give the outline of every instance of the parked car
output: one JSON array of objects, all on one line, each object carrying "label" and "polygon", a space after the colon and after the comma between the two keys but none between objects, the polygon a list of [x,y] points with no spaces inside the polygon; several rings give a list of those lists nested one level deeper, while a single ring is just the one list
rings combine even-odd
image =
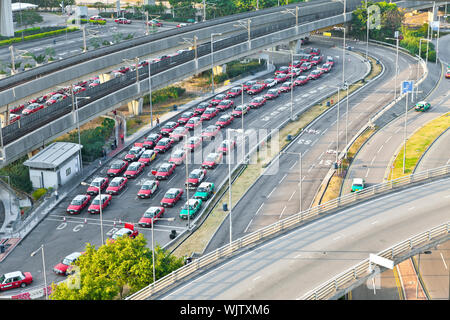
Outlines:
[{"label": "parked car", "polygon": [[169,150],[172,146],[174,142],[171,138],[162,138],[157,144],[154,148],[154,151],[156,151],[159,153],[164,153]]},{"label": "parked car", "polygon": [[277,98],[280,94],[280,90],[276,88],[272,88],[274,89],[269,89],[265,95],[263,97],[267,100],[271,100]]},{"label": "parked car", "polygon": [[277,83],[277,81],[276,80],[272,78],[267,78],[269,79],[266,79],[260,82],[260,83],[265,85],[267,87],[265,88],[270,88],[274,87]]},{"label": "parked car", "polygon": [[317,55],[313,57],[311,61],[311,63],[314,67],[315,66],[319,64],[322,63],[323,59],[323,56],[319,56]]},{"label": "parked car", "polygon": [[143,144],[143,147],[147,149],[153,149],[156,144],[162,137],[163,136],[159,133],[152,133],[146,138]]},{"label": "parked car", "polygon": [[66,210],[67,214],[79,214],[88,204],[92,196],[88,195],[77,195],[70,203]]},{"label": "parked car", "polygon": [[251,108],[258,108],[262,106],[266,103],[266,99],[263,97],[256,97],[251,100],[249,104]]},{"label": "parked car", "polygon": [[309,80],[307,76],[301,76],[297,77],[294,81],[294,85],[298,86],[306,84]]},{"label": "parked car", "polygon": [[19,120],[22,117],[19,115],[10,113],[9,118],[9,123],[11,124]]},{"label": "parked car", "polygon": [[177,127],[179,126],[179,123],[173,121],[169,121],[161,127],[161,131],[160,133],[164,136],[169,136],[172,131]]},{"label": "parked car", "polygon": [[240,105],[235,107],[231,114],[234,118],[239,117],[243,116],[241,115],[246,115],[249,111],[251,107],[245,104],[246,105]]},{"label": "parked car", "polygon": [[172,163],[165,162],[160,165],[157,170],[152,170],[152,173],[158,181],[159,180],[168,179],[173,173],[175,169],[176,165]]},{"label": "parked car", "polygon": [[229,125],[233,122],[234,118],[231,114],[224,114],[226,115],[222,115],[216,122],[215,125],[220,128],[224,128],[225,126]]},{"label": "parked car", "polygon": [[111,181],[105,192],[111,195],[116,195],[120,193],[126,186],[128,179],[129,178],[123,177],[116,177],[111,180]]},{"label": "parked car", "polygon": [[193,117],[186,123],[185,127],[186,127],[190,130],[192,130],[201,125],[202,121],[203,120],[199,117]]},{"label": "parked car", "polygon": [[202,136],[203,140],[214,140],[217,135],[219,134],[220,130],[221,129],[217,126],[217,122],[216,125],[210,125],[204,129],[202,131]]},{"label": "parked car", "polygon": [[316,69],[317,70],[314,70],[307,76],[308,80],[314,80],[318,79],[321,75],[322,73],[321,71]]},{"label": "parked car", "polygon": [[163,198],[160,203],[161,206],[166,207],[173,207],[179,201],[182,196],[183,192],[183,189],[177,188],[170,188],[165,194]]},{"label": "parked car", "polygon": [[289,67],[287,66],[281,66],[283,67],[279,67],[275,72],[275,76],[276,75],[280,73],[287,74],[289,70]]},{"label": "parked car", "polygon": [[186,151],[182,149],[176,149],[171,155],[171,156],[168,161],[170,163],[172,163],[176,165],[180,165],[185,161],[186,157]]},{"label": "parked car", "polygon": [[218,109],[214,108],[207,108],[203,113],[201,116],[201,119],[204,120],[210,120],[218,114]]},{"label": "parked car", "polygon": [[247,81],[243,84],[243,88],[245,92],[246,91],[251,87],[256,84],[257,84],[257,81],[253,80],[249,80]]},{"label": "parked car", "polygon": [[311,69],[312,68],[312,64],[310,62],[306,62],[302,64],[300,68],[302,71],[306,71]]},{"label": "parked car", "polygon": [[131,24],[132,22],[131,20],[124,18],[118,18],[114,20],[117,24]]},{"label": "parked car", "polygon": [[190,137],[187,141],[185,145],[185,148],[190,151],[193,151],[202,145],[202,137],[194,136],[195,137]]},{"label": "parked car", "polygon": [[61,262],[54,266],[53,270],[56,274],[65,276],[69,274],[70,270],[70,268],[74,263],[82,254],[83,253],[77,252],[73,252],[64,258]]},{"label": "parked car", "polygon": [[144,148],[139,147],[135,146],[130,149],[126,155],[124,160],[130,162],[137,161],[143,153],[144,152]]},{"label": "parked car", "polygon": [[218,105],[221,101],[227,98],[226,94],[219,94],[217,95],[212,99],[210,103],[214,106]]},{"label": "parked car", "polygon": [[190,189],[194,189],[205,179],[207,172],[205,169],[194,169],[189,175],[187,180],[185,183],[186,187],[187,187]]},{"label": "parked car", "polygon": [[110,177],[115,177],[119,175],[126,170],[127,166],[128,166],[128,162],[120,160],[117,160],[113,162],[107,172],[107,175]]},{"label": "parked car", "polygon": [[293,60],[295,61],[291,61],[293,62],[289,64],[289,67],[292,68],[300,68],[301,64],[302,66],[302,61],[298,60]]},{"label": "parked car", "polygon": [[160,182],[156,180],[146,180],[142,185],[139,191],[138,192],[137,196],[142,199],[144,198],[148,198],[155,193],[158,187]]},{"label": "parked car", "polygon": [[141,162],[137,161],[136,162],[132,162],[128,167],[123,176],[129,179],[132,178],[135,178],[142,173],[145,167],[145,164]]},{"label": "parked car", "polygon": [[331,65],[327,63],[324,64],[320,67],[321,71],[322,69],[324,73],[326,73],[330,72],[331,68]]},{"label": "parked car", "polygon": [[28,115],[37,112],[39,110],[44,108],[44,105],[36,103],[33,103],[26,106],[26,108],[22,111],[22,115]]},{"label": "parked car", "polygon": [[93,15],[95,16],[91,16],[90,19],[90,20],[101,21],[106,21],[106,19],[98,15]]},{"label": "parked car", "polygon": [[100,199],[100,195],[97,195],[94,199],[91,204],[88,208],[88,212],[92,214],[95,214],[100,212],[100,205],[102,210],[102,211],[110,204],[112,197],[110,194],[101,194],[101,201]]},{"label": "parked car", "polygon": [[277,81],[277,83],[281,83],[286,81],[291,78],[289,77],[291,76],[287,76],[289,75],[282,73],[277,74],[274,78],[275,81]]},{"label": "parked car", "polygon": [[3,291],[20,287],[23,288],[32,283],[33,279],[32,275],[28,272],[14,271],[15,272],[6,273],[0,276],[0,291]]},{"label": "parked car", "polygon": [[208,182],[202,182],[197,189],[196,192],[193,197],[195,199],[200,199],[204,201],[208,200],[214,193],[215,189],[214,183]]},{"label": "parked car", "polygon": [[163,216],[164,214],[165,209],[164,207],[160,207],[152,206],[147,209],[138,223],[140,227],[151,227],[157,219]]},{"label": "parked car", "polygon": [[180,218],[184,219],[188,219],[188,215],[191,220],[198,212],[199,212],[202,204],[202,200],[200,199],[189,199],[183,206],[181,209],[180,214]]},{"label": "parked car", "polygon": [[226,154],[235,148],[236,144],[236,142],[231,140],[223,140],[222,144],[218,147],[217,152],[221,152],[222,154]]},{"label": "parked car", "polygon": [[319,48],[312,48],[310,52],[310,54],[316,56],[320,55],[321,51]]},{"label": "parked car", "polygon": [[289,81],[290,82],[286,82],[279,88],[280,92],[287,92],[291,91],[293,84],[293,83]]},{"label": "parked car", "polygon": [[214,169],[217,165],[221,163],[223,155],[224,154],[220,153],[213,152],[209,154],[208,155],[205,159],[202,164],[202,168],[209,169]]},{"label": "parked car", "polygon": [[203,102],[198,104],[194,111],[194,114],[197,116],[201,114],[208,108],[212,107],[212,104],[208,102]]},{"label": "parked car", "polygon": [[216,107],[216,109],[220,111],[224,111],[230,108],[234,105],[234,102],[232,100],[224,99],[226,100],[222,100]]},{"label": "parked car", "polygon": [[114,232],[110,237],[110,241],[113,242],[118,239],[124,236],[127,237],[134,239],[139,233],[139,231],[134,229],[134,225],[129,223],[125,223],[123,228],[120,229]]},{"label": "parked car", "polygon": [[162,22],[161,22],[157,20],[153,19],[153,20],[148,21],[146,24],[150,26],[154,26],[161,27],[163,26]]},{"label": "parked car", "polygon": [[188,135],[189,131],[189,130],[187,127],[183,126],[177,126],[179,127],[175,128],[169,136],[172,140],[177,141],[183,140],[184,136]]},{"label": "parked car", "polygon": [[242,88],[240,87],[233,87],[227,92],[226,97],[227,99],[232,98],[234,98],[242,94]]},{"label": "parked car", "polygon": [[188,120],[194,116],[194,113],[190,111],[189,111],[182,113],[182,114],[178,120],[177,122],[181,125],[182,125],[186,124]]},{"label": "parked car", "polygon": [[141,163],[142,163],[147,166],[153,161],[155,160],[157,153],[157,151],[153,150],[145,150],[142,154],[140,158],[137,160]]}]

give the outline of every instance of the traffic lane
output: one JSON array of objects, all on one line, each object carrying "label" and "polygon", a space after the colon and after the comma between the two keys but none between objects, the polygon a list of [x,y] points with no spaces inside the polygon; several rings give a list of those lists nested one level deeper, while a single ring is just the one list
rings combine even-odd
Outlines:
[{"label": "traffic lane", "polygon": [[[123,192],[118,197],[114,196],[111,203],[112,203],[110,207],[105,209],[103,215],[105,220],[109,217],[109,221],[105,221],[105,228],[104,230],[105,234],[110,231],[109,227],[114,228],[113,224],[114,220],[118,222],[119,220],[132,222],[134,220],[139,217],[134,216],[132,221],[130,214],[127,214],[132,211],[129,209],[129,202],[142,204],[136,201],[136,196],[139,186],[135,186],[131,183],[130,183],[127,190]],[[86,187],[82,186],[78,186],[77,190],[74,191],[72,197],[68,197],[56,208],[60,212],[59,216],[52,211],[51,218],[54,222],[64,221],[63,220],[66,215],[65,210],[73,197],[77,194],[85,194]],[[99,225],[98,217],[96,223],[90,215],[85,212],[80,215],[76,219],[71,217],[67,217],[65,223],[69,224],[69,219],[71,225],[75,224],[74,228],[78,230],[73,232],[80,232],[79,228],[85,228],[80,226],[82,220],[84,224],[84,221],[83,217],[87,219],[89,216],[88,225],[91,223]],[[184,176],[180,175],[175,181],[175,178],[172,185],[166,187],[167,189],[175,184],[182,188],[184,181]],[[83,237],[83,239],[97,238],[96,242],[100,243],[101,239],[98,239],[98,226],[96,231],[92,232],[96,237]],[[71,252],[66,246],[64,253],[60,252],[59,259]],[[80,250],[80,243],[74,242],[72,243],[76,245],[72,247],[74,251]],[[222,175],[217,177],[219,181],[223,180],[226,176],[226,171],[224,168]],[[60,223],[56,226],[52,226],[52,228],[59,228],[68,230],[70,229],[62,226],[65,225]],[[99,171],[105,175],[107,168],[104,167]],[[123,152],[118,155],[118,158],[123,158],[126,152]],[[145,211],[146,207],[142,208],[138,205],[137,210],[141,209],[141,212]],[[88,182],[92,181],[95,175],[94,175],[85,181]],[[151,199],[157,201],[156,205],[159,205],[159,200],[155,197]],[[127,203],[126,209],[121,207],[121,206],[123,203]],[[156,165],[158,161],[164,161],[157,157]],[[238,122],[233,123],[237,127],[239,127]],[[87,228],[82,230],[86,230],[86,233],[90,233]],[[182,201],[177,205],[181,207]],[[116,200],[122,198],[120,202]],[[164,193],[161,192],[161,198]],[[179,210],[170,210],[176,212]],[[268,109],[266,106],[264,110]],[[240,149],[238,147],[238,152]],[[164,185],[164,182],[161,184]],[[217,170],[219,171],[219,167]],[[174,208],[178,209],[177,207]]]},{"label": "traffic lane", "polygon": [[419,172],[442,166],[450,163],[450,150],[446,147],[450,145],[450,130],[447,130],[443,135],[436,140],[426,152],[416,167],[415,172]]},{"label": "traffic lane", "polygon": [[[448,218],[446,209],[450,203],[450,198],[446,199],[450,185],[450,180],[446,180],[380,198],[327,217],[264,243],[253,250],[242,254],[231,260],[227,260],[218,267],[165,294],[162,299],[300,299],[305,294],[322,283],[367,258],[370,253],[376,253],[405,239],[440,224]],[[414,211],[406,210],[411,206],[416,206]]]},{"label": "traffic lane", "polygon": [[[404,136],[404,115],[400,115],[397,119],[390,123],[375,134],[362,148],[350,169],[349,173],[344,184],[346,193],[350,192],[352,179],[357,177],[365,179],[368,186],[380,183],[389,176],[388,165],[403,144]],[[431,120],[436,118],[449,111],[450,103],[450,99],[448,96],[450,88],[450,84],[442,81],[439,89],[428,100],[432,106],[427,112],[417,112],[412,109],[408,111],[407,123],[407,137]]]},{"label": "traffic lane", "polygon": [[[449,297],[449,286],[450,282],[449,278],[450,258],[450,240],[437,246],[435,250],[431,250],[431,254],[420,254],[420,273],[428,292],[433,300],[447,300]],[[414,257],[417,264],[419,259],[418,255]]]},{"label": "traffic lane", "polygon": [[[322,180],[325,175],[334,161],[335,157],[335,152],[333,158],[333,144],[336,140],[336,129],[334,129],[334,133],[330,130],[324,141],[322,136],[332,127],[336,121],[337,110],[333,110],[312,128],[312,133],[321,132],[320,135],[321,140],[315,140],[316,146],[311,153],[306,154],[305,160],[303,166],[309,168],[303,172],[308,174],[307,170],[312,170],[305,182],[304,193],[302,196],[302,203],[307,204],[301,208],[309,207]],[[270,210],[268,213],[271,218],[268,222],[263,222],[265,217],[261,215],[255,219],[251,215],[262,207],[265,202],[242,199],[234,211],[241,212],[240,216],[242,220],[237,222],[233,229],[235,234],[234,238],[242,236],[246,232],[252,230],[250,225],[254,224],[261,227],[274,220],[275,216]],[[219,247],[227,242],[227,224],[223,224],[222,230],[215,234],[206,251]],[[359,108],[360,112],[356,113],[353,109],[353,100],[359,102],[361,98],[357,97],[349,99],[349,111],[353,117],[360,117],[367,112],[367,108],[365,104],[356,104]],[[382,56],[378,56],[386,65],[386,69],[382,78],[377,83],[380,88],[382,79],[392,77],[392,70],[384,59],[389,57],[394,54],[388,51]],[[270,181],[258,180],[256,184],[255,190],[260,190],[261,186],[269,184],[273,187],[278,183],[275,181]],[[288,148],[293,152],[302,152],[304,156],[307,149],[294,143]],[[359,96],[367,94],[368,97],[373,90],[373,86],[370,84],[361,90],[361,94]],[[354,121],[350,131],[350,138],[353,131],[360,130],[357,126],[358,121]],[[280,193],[284,200],[287,195],[284,191],[276,191],[274,198]],[[299,203],[299,196],[300,192],[299,192],[290,200]],[[297,143],[302,141],[307,142],[313,140],[305,139],[298,139]],[[313,166],[317,158],[320,166]],[[283,208],[279,207],[276,211],[281,213]],[[295,211],[295,205],[290,209]],[[288,212],[283,212],[284,216]],[[348,124],[351,125],[352,119]]]}]

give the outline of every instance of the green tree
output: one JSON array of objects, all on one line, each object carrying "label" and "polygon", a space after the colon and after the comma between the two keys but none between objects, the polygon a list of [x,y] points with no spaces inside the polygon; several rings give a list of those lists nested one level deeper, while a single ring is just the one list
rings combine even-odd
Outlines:
[{"label": "green tree", "polygon": [[16,23],[20,26],[24,26],[31,25],[42,22],[43,20],[42,16],[38,13],[34,11],[26,10],[25,10],[21,12],[14,12],[13,17],[13,21],[18,22]]},{"label": "green tree", "polygon": [[[133,293],[143,288],[153,281],[152,255],[152,251],[146,247],[146,241],[141,233],[134,239],[124,236],[118,239],[113,242],[108,240],[106,244],[97,249],[91,244],[86,245],[85,253],[75,263],[79,271],[72,279],[79,278],[79,286],[70,286],[65,283],[57,286],[52,284],[53,289],[50,298],[54,300],[110,300],[118,297],[123,298],[125,288],[129,288],[129,292]],[[158,246],[155,249],[155,271],[157,279],[162,277],[183,265],[183,258],[176,258]]]}]

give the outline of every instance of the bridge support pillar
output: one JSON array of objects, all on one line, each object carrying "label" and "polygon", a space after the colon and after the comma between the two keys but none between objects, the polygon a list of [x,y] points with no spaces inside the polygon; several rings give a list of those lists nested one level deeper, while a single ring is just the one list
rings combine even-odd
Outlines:
[{"label": "bridge support pillar", "polygon": [[289,46],[290,50],[292,50],[294,54],[296,54],[300,53],[301,41],[299,40],[289,41]]},{"label": "bridge support pillar", "polygon": [[129,102],[128,103],[128,111],[134,115],[140,115],[142,112],[143,102],[143,98],[139,98],[138,100],[133,100]]},{"label": "bridge support pillar", "polygon": [[1,1],[0,2],[0,35],[10,37],[14,37],[13,18],[11,4],[11,0],[3,0]]}]

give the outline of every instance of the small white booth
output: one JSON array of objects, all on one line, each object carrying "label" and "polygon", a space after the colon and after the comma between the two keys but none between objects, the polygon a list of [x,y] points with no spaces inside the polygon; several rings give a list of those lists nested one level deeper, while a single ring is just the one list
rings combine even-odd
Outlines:
[{"label": "small white booth", "polygon": [[51,187],[56,189],[63,185],[80,172],[81,168],[80,149],[83,147],[78,144],[66,142],[55,142],[42,150],[23,164],[29,167],[29,173],[33,188],[47,188]]}]

